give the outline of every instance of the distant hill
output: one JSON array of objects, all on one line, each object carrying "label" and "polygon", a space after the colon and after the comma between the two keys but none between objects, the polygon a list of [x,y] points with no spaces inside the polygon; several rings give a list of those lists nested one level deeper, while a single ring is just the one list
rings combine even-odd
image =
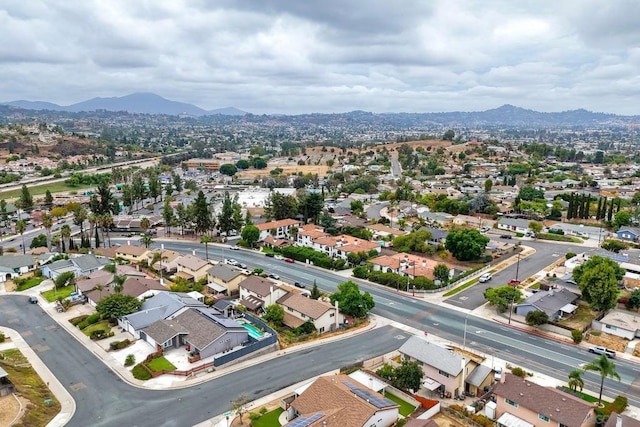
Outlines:
[{"label": "distant hill", "polygon": [[3,103],[3,104],[25,109],[77,112],[103,110],[110,111],[125,111],[131,113],[177,115],[184,115],[201,116],[213,114],[228,115],[245,115],[249,113],[230,107],[208,111],[191,104],[173,101],[167,99],[152,93],[134,93],[127,96],[103,98],[98,97],[67,106],[61,106],[53,103],[37,101],[14,101]]}]

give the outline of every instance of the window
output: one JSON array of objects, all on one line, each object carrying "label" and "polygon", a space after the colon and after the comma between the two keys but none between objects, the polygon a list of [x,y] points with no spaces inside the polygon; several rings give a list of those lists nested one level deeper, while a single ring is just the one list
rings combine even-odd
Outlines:
[{"label": "window", "polygon": [[448,378],[449,376],[449,374],[441,370],[439,370],[439,374],[443,376]]},{"label": "window", "polygon": [[505,398],[505,403],[507,403],[507,404],[512,406],[516,408],[519,406],[518,403],[511,400],[507,398]]},{"label": "window", "polygon": [[335,317],[335,313],[330,313],[330,317]]},{"label": "window", "polygon": [[550,421],[549,417],[546,416],[542,414],[538,414],[538,418],[541,420],[546,421],[544,422],[548,422]]},{"label": "window", "polygon": [[559,423],[559,427],[570,427],[561,423]]}]

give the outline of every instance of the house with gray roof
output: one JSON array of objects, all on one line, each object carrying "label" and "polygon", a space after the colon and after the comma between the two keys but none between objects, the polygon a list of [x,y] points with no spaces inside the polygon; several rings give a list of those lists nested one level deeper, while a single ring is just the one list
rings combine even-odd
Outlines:
[{"label": "house with gray roof", "polygon": [[478,364],[477,362],[457,353],[452,349],[441,346],[417,336],[412,336],[400,347],[399,351],[405,360],[417,362],[423,369],[425,376],[423,380],[423,386],[431,391],[438,391],[442,393],[462,394],[469,389],[465,385],[467,377],[471,374]]},{"label": "house with gray roof", "polygon": [[26,255],[4,255],[0,256],[0,282],[13,279],[36,269],[41,264],[51,257],[50,253],[43,258],[42,256]]},{"label": "house with gray roof", "polygon": [[561,319],[565,316],[573,314],[578,307],[574,304],[579,297],[565,288],[553,289],[547,291],[540,291],[530,296],[523,302],[515,306],[515,314],[525,316],[530,312],[535,311],[542,311],[546,313],[550,319],[556,320]]},{"label": "house with gray roof", "polygon": [[525,219],[511,218],[500,218],[497,223],[497,228],[501,230],[506,230],[518,233],[526,233],[529,229],[529,225],[530,221]]},{"label": "house with gray roof", "polygon": [[219,293],[227,295],[237,294],[240,282],[241,282],[249,276],[244,270],[227,264],[220,263],[210,267],[207,271],[207,286],[211,289],[212,293],[217,294]]},{"label": "house with gray roof", "polygon": [[97,257],[91,254],[87,254],[67,259],[62,259],[49,264],[44,265],[41,269],[44,277],[55,279],[62,273],[72,271],[76,277],[85,276],[103,268],[111,262],[109,259],[101,257]]},{"label": "house with gray roof", "polygon": [[287,291],[281,288],[274,282],[268,279],[256,275],[252,275],[239,283],[240,304],[252,311],[257,312],[270,305],[276,304],[277,300],[285,295]]},{"label": "house with gray roof", "polygon": [[235,320],[216,315],[210,309],[203,307],[189,307],[170,318],[158,320],[146,327],[140,331],[140,338],[148,342],[160,351],[170,348],[178,348],[186,345],[192,356],[198,356],[202,359],[213,356],[219,353],[227,352],[249,341],[248,331]]},{"label": "house with gray roof", "polygon": [[204,303],[197,300],[184,293],[179,293],[163,291],[145,301],[139,311],[122,317],[117,321],[120,327],[134,335],[135,337],[140,338],[140,331],[150,325],[159,320],[167,319],[177,315],[182,310],[193,307],[205,307]]}]

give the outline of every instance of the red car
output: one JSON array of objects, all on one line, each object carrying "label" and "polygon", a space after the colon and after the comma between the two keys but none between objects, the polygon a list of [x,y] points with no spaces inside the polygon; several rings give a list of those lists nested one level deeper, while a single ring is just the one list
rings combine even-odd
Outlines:
[{"label": "red car", "polygon": [[291,258],[285,258],[284,261],[288,263],[294,263],[295,261]]},{"label": "red car", "polygon": [[513,286],[515,287],[521,283],[521,281],[517,279],[511,279],[508,283],[508,285]]}]

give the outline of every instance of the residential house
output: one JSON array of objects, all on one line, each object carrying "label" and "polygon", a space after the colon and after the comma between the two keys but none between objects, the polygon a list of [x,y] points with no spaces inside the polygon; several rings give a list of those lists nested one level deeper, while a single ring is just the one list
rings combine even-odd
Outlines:
[{"label": "residential house", "polygon": [[514,218],[505,218],[503,217],[498,220],[497,224],[497,228],[501,230],[506,230],[518,233],[525,233],[529,231],[529,225],[530,221],[529,220]]},{"label": "residential house", "polygon": [[259,240],[262,241],[269,235],[277,239],[284,239],[282,238],[290,239],[292,238],[291,229],[294,227],[299,228],[301,224],[302,224],[300,220],[290,219],[282,219],[284,220],[272,221],[256,225],[260,232],[260,236]]},{"label": "residential house", "polygon": [[629,340],[633,340],[640,337],[640,314],[629,311],[619,310],[610,310],[600,321],[594,320],[592,322],[592,329],[597,330],[621,337]]},{"label": "residential house", "polygon": [[404,275],[410,278],[423,277],[434,280],[434,269],[438,262],[418,255],[403,253],[398,253],[393,255],[384,255],[368,260],[373,266],[373,271],[378,271],[387,272]]},{"label": "residential house", "polygon": [[461,395],[466,392],[476,392],[485,388],[491,383],[493,371],[480,366],[480,362],[457,353],[451,349],[443,347],[413,335],[400,347],[399,351],[405,360],[419,362],[425,374],[423,385],[427,390]]},{"label": "residential house", "polygon": [[359,427],[390,427],[396,423],[399,413],[399,406],[395,403],[348,376],[338,375],[320,377],[298,394],[294,398],[287,410],[287,418],[288,422],[285,426]]},{"label": "residential house", "polygon": [[617,237],[622,240],[630,241],[635,242],[640,239],[640,227],[621,227],[616,233]]},{"label": "residential house", "polygon": [[291,240],[287,239],[281,239],[275,238],[271,235],[267,235],[262,241],[262,244],[266,247],[277,248],[281,248],[293,245],[295,243]]},{"label": "residential house", "polygon": [[312,247],[314,240],[323,237],[327,237],[331,235],[325,232],[323,227],[312,224],[305,224],[298,230],[296,242],[297,245],[300,246]]},{"label": "residential house", "polygon": [[343,234],[338,236],[325,236],[314,239],[311,246],[314,250],[322,252],[333,258],[339,258],[347,260],[350,253],[370,252],[370,251],[374,250],[379,253],[381,252],[381,248],[377,243]]},{"label": "residential house", "polygon": [[160,351],[170,348],[178,348],[185,345],[192,355],[198,355],[202,359],[210,357],[216,354],[226,352],[245,343],[249,340],[247,330],[235,320],[217,315],[207,308],[201,307],[190,307],[181,311],[177,315],[155,321],[140,331],[140,338],[146,341]]},{"label": "residential house", "polygon": [[421,227],[420,230],[425,230],[429,232],[431,236],[427,243],[433,246],[443,245],[445,244],[448,233],[447,231],[439,228],[429,227]]},{"label": "residential house", "polygon": [[573,314],[578,307],[574,304],[579,297],[565,288],[553,289],[547,291],[540,291],[531,295],[523,302],[515,306],[515,314],[525,316],[530,312],[535,311],[543,311],[548,315],[549,319],[556,320],[562,319],[564,316]]},{"label": "residential house", "polygon": [[140,338],[140,331],[158,320],[166,319],[179,314],[180,311],[190,307],[206,307],[203,302],[197,300],[185,293],[178,293],[163,291],[150,298],[143,302],[141,309],[137,312],[124,316],[118,320],[119,326],[136,337]]},{"label": "residential house", "polygon": [[298,293],[289,292],[277,300],[277,304],[284,308],[284,316],[283,323],[290,328],[296,328],[309,321],[313,323],[317,331],[321,333],[337,330],[345,321],[344,315],[340,313],[338,307],[322,301],[308,298]]},{"label": "residential house", "polygon": [[201,279],[207,277],[207,270],[212,266],[209,262],[192,254],[188,254],[180,257],[175,261],[177,269],[176,276],[185,279],[185,280],[197,282]]},{"label": "residential house", "polygon": [[390,236],[391,238],[407,234],[409,232],[400,230],[396,228],[393,228],[381,223],[377,223],[373,224],[366,225],[366,229],[367,229],[373,233],[373,240],[377,240],[382,238],[386,238]]},{"label": "residential house", "polygon": [[418,212],[418,216],[422,218],[429,224],[436,225],[442,227],[448,227],[453,224],[454,216],[450,214],[442,212],[431,212],[426,210]]},{"label": "residential house", "polygon": [[86,296],[89,303],[95,306],[103,297],[109,295],[110,291],[105,291],[113,281],[115,275],[105,270],[98,270],[86,276],[76,279],[76,289],[79,294]]},{"label": "residential house", "polygon": [[45,254],[41,256],[25,255],[0,255],[0,282],[4,282],[20,276],[36,269],[41,264],[50,258],[50,254]]},{"label": "residential house", "polygon": [[147,259],[147,256],[150,251],[149,249],[142,246],[134,246],[129,244],[120,246],[115,250],[115,257],[124,259],[136,264],[141,262]]},{"label": "residential house", "polygon": [[616,412],[612,412],[609,417],[604,427],[640,427],[640,421],[625,415],[617,414]]},{"label": "residential house", "polygon": [[[164,249],[166,250],[156,250],[147,254],[147,261],[150,266],[157,271],[162,270],[164,274],[169,274],[177,272],[177,265],[176,261],[183,255],[179,252]],[[160,254],[160,258],[156,262],[152,264],[155,254]]]},{"label": "residential house", "polygon": [[251,311],[256,312],[263,310],[265,307],[276,304],[277,300],[286,294],[286,291],[282,289],[270,280],[256,275],[252,275],[240,282],[238,286],[240,297],[240,304]]},{"label": "residential house", "polygon": [[15,392],[15,387],[11,381],[10,381],[8,373],[0,366],[0,397],[11,395]]},{"label": "residential house", "polygon": [[75,277],[85,276],[103,268],[108,264],[112,262],[109,259],[101,257],[97,257],[91,254],[87,254],[67,259],[62,259],[45,265],[41,268],[43,276],[48,278],[55,279],[62,273],[70,271],[74,273]]},{"label": "residential house", "polygon": [[547,426],[553,425],[571,427],[592,427],[596,425],[596,416],[593,405],[581,399],[552,387],[545,387],[509,373],[503,373],[500,382],[494,386],[493,393],[496,398],[496,409],[497,425],[506,427]]},{"label": "residential house", "polygon": [[221,293],[228,296],[238,293],[239,285],[242,281],[249,277],[244,270],[238,268],[230,265],[220,263],[210,267],[207,271],[207,286],[212,290],[214,294]]},{"label": "residential house", "polygon": [[121,293],[132,296],[140,300],[144,300],[148,298],[152,297],[160,292],[167,291],[166,287],[162,285],[158,279],[139,277],[128,277],[123,283]]}]

